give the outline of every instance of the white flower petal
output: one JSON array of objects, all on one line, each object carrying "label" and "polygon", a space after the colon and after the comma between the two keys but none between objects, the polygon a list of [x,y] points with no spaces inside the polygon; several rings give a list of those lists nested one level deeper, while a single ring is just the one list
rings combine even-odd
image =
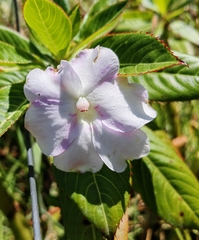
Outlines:
[{"label": "white flower petal", "polygon": [[78,57],[70,61],[70,63],[74,70],[79,76],[81,80],[83,89],[83,93],[81,93],[85,96],[89,93],[93,91],[96,87],[105,81],[110,81],[116,78],[118,71],[119,66],[119,62],[118,58],[115,53],[111,50],[107,48],[99,47],[94,48],[96,49],[88,49],[84,50],[79,53]]},{"label": "white flower petal", "polygon": [[49,100],[45,101],[36,101],[32,103],[30,107],[27,111],[25,118],[25,126],[32,134],[35,138],[41,149],[44,154],[53,156],[58,155],[65,151],[74,139],[79,135],[80,127],[77,123],[77,117],[75,105],[75,102],[65,102],[61,103],[57,100]]},{"label": "white flower petal", "polygon": [[147,100],[148,96],[146,91],[141,85],[132,83],[132,84],[128,83],[126,79],[122,79],[113,83],[109,82],[105,82],[97,88],[90,94],[87,97],[88,100],[99,114],[104,125],[116,131],[126,132],[133,131],[140,128],[145,124],[153,120],[156,115],[156,113],[148,104]]},{"label": "white flower petal", "polygon": [[44,71],[40,69],[35,69],[31,71],[30,72],[27,76],[25,85],[24,86],[24,91],[25,95],[30,102],[32,102],[38,99],[45,98],[49,99],[47,98],[59,99],[60,97],[60,80],[58,74],[51,66]]},{"label": "white flower petal", "polygon": [[78,137],[73,141],[68,149],[60,155],[55,157],[54,158],[54,165],[59,169],[66,172],[71,171],[85,173],[83,172],[89,171],[96,172],[100,170],[103,164],[102,160],[100,158],[97,154],[94,148],[92,141],[90,125],[86,122],[83,122],[83,126],[81,131]]},{"label": "white flower petal", "polygon": [[145,133],[141,130],[137,130],[132,132],[124,133],[118,132],[108,128],[102,124],[100,120],[95,120],[93,123],[93,143],[96,150],[99,155],[104,163],[112,170],[117,172],[121,172],[125,170],[126,166],[126,161],[124,160],[129,160],[138,159],[148,154],[150,149],[148,139]]},{"label": "white flower petal", "polygon": [[61,79],[61,85],[68,94],[73,97],[78,98],[82,92],[82,84],[79,77],[75,71],[74,71],[69,62],[62,60],[60,66],[59,74]]}]

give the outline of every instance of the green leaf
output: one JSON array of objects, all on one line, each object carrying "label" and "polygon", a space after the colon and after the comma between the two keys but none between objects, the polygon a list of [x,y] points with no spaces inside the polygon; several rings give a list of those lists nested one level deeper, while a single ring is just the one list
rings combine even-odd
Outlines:
[{"label": "green leaf", "polygon": [[0,136],[4,134],[7,130],[9,128],[13,125],[24,112],[27,108],[29,104],[28,103],[23,91],[23,87],[27,73],[34,68],[39,67],[41,66],[35,65],[30,65],[26,64],[28,65],[16,65],[10,66],[7,68],[4,67],[0,72],[0,110],[1,108],[0,115]]},{"label": "green leaf", "polygon": [[117,25],[118,21],[118,20],[120,16],[119,17],[115,19],[115,20],[110,23],[106,25],[102,28],[98,30],[98,31],[94,33],[90,36],[81,42],[74,48],[72,50],[68,55],[67,58],[70,59],[74,58],[78,53],[78,52],[86,47],[94,40],[100,36],[109,32]]},{"label": "green leaf", "polygon": [[70,8],[69,0],[54,0],[54,2],[60,6],[66,13],[68,13]]},{"label": "green leaf", "polygon": [[119,59],[120,63],[120,68],[119,73],[121,76],[132,75],[137,75],[151,72],[166,68],[172,66],[182,64],[182,61],[176,58],[162,42],[156,38],[148,34],[140,33],[130,33],[128,34],[121,34],[111,35],[100,38],[93,42],[91,47],[94,47],[98,45],[110,48],[116,53]]},{"label": "green leaf", "polygon": [[20,49],[26,52],[31,53],[30,43],[28,39],[22,36],[22,35],[15,31],[11,29],[4,26],[0,26],[0,41],[8,44],[13,46],[14,47],[18,49]]},{"label": "green leaf", "polygon": [[0,117],[0,136],[2,136],[19,118],[24,112],[27,108],[29,104],[28,104],[23,92],[23,83],[18,83],[20,84],[16,84],[10,85],[0,88],[0,110],[1,108]]},{"label": "green leaf", "polygon": [[199,229],[199,208],[198,210],[199,202],[199,185],[197,180],[186,164],[180,158],[175,151],[171,143],[167,138],[165,132],[163,135],[161,132],[159,137],[153,133],[150,129],[144,127],[144,130],[147,134],[150,140],[150,144],[151,150],[148,156],[144,157],[142,161],[132,161],[133,169],[133,180],[137,191],[141,193],[143,199],[149,208],[150,208],[154,211],[167,222],[173,226],[182,228]]},{"label": "green leaf", "polygon": [[10,67],[1,71],[0,72],[0,79],[1,79],[0,83],[0,87],[3,87],[8,85],[20,83],[25,81],[25,79],[28,73],[31,69],[36,68],[36,66],[30,65],[26,66],[20,65],[16,66],[18,65],[11,67]]},{"label": "green leaf", "polygon": [[114,20],[122,13],[126,6],[128,1],[123,1],[116,4],[112,5],[104,10],[96,14],[91,18],[88,19],[80,31],[80,39],[84,39],[88,37],[97,31],[102,28],[104,28],[104,26],[108,24],[112,21]]},{"label": "green leaf", "polygon": [[85,15],[86,21],[90,20],[93,16],[97,15],[98,13],[102,11],[108,7],[110,7],[112,5],[117,3],[119,1],[115,0],[99,0],[95,2],[94,3],[91,7],[91,8],[86,16]]},{"label": "green leaf", "polygon": [[[36,43],[36,47],[34,46],[32,40],[31,42],[27,39],[17,32],[13,30],[3,26],[0,26],[0,42],[2,42],[6,44],[12,45],[13,49],[14,48],[18,55],[24,56],[24,53],[26,57],[27,55],[27,59],[38,63],[42,65],[43,67],[47,65],[49,66],[49,62],[45,62],[44,56],[40,53],[42,52],[37,50],[38,46],[38,42]],[[49,54],[49,50],[47,53]],[[5,57],[6,59],[6,55],[5,53]]]},{"label": "green leaf", "polygon": [[141,28],[143,32],[147,32],[151,31],[151,20],[153,16],[153,13],[150,11],[146,12],[133,10],[126,10],[122,15],[121,19],[118,24],[115,30],[113,31],[119,32],[140,31]]},{"label": "green leaf", "polygon": [[178,37],[180,37],[189,41],[193,43],[198,46],[199,44],[199,31],[190,25],[189,25],[182,21],[178,20],[175,21],[173,21],[169,26],[169,27],[172,33]]},{"label": "green leaf", "polygon": [[72,28],[70,20],[67,16],[62,9],[53,3],[47,0],[27,0],[24,7],[24,17],[27,23],[31,29],[37,36],[36,38],[40,39],[41,43],[42,43],[59,59],[63,58],[66,52],[68,46],[70,42],[72,34]]},{"label": "green leaf", "polygon": [[72,34],[73,38],[78,32],[80,27],[80,12],[79,5],[77,5],[72,11],[70,15],[69,13],[69,17],[72,24],[72,32],[73,30]]},{"label": "green leaf", "polygon": [[129,77],[129,81],[139,83],[144,86],[147,90],[149,94],[149,99],[156,101],[182,101],[189,100],[198,99],[199,95],[199,77],[198,73],[199,65],[199,60],[197,57],[186,55],[187,54],[176,53],[180,58],[188,64],[188,66],[177,66],[170,68],[165,69],[163,72],[152,73],[144,75]]},{"label": "green leaf", "polygon": [[13,46],[3,42],[0,42],[0,65],[21,64],[28,64],[34,62],[36,62],[36,59],[30,54],[20,49],[18,49]]},{"label": "green leaf", "polygon": [[186,40],[172,38],[168,38],[168,43],[171,49],[174,51],[180,52],[186,54],[193,55],[193,57],[195,53],[195,49],[192,43]]},{"label": "green leaf", "polygon": [[171,11],[175,11],[181,8],[182,8],[187,5],[191,4],[191,3],[195,1],[193,0],[182,0],[180,1],[171,1],[170,4],[169,10]]},{"label": "green leaf", "polygon": [[[60,190],[64,192],[65,198],[67,198],[74,202],[85,218],[90,226],[91,222],[103,235],[109,239],[113,239],[115,233],[120,220],[122,218],[127,206],[129,200],[130,188],[130,170],[129,166],[125,171],[121,173],[117,173],[112,171],[105,166],[98,172],[96,173],[87,172],[83,174],[79,173],[74,173],[64,172],[59,170],[55,168],[55,174],[57,181]],[[69,224],[74,235],[78,230],[78,225],[72,225],[71,227],[71,222],[76,221],[77,216],[73,214],[73,208],[66,209],[70,215],[70,218],[67,217],[68,221],[65,225]],[[62,197],[61,201],[65,201]]]},{"label": "green leaf", "polygon": [[175,11],[179,9],[184,7],[185,5],[189,4],[194,1],[192,0],[183,0],[179,1],[165,0],[166,1],[158,0],[142,0],[142,2],[143,6],[156,12],[162,14],[160,15],[165,15],[166,18],[169,12]]},{"label": "green leaf", "polygon": [[89,222],[81,212],[77,205],[76,205],[74,201],[72,201],[64,195],[64,194],[61,190],[60,194],[62,214],[64,227],[65,229],[65,239],[75,240],[79,239],[84,240],[105,240],[100,233],[95,227],[92,223]]},{"label": "green leaf", "polygon": [[170,4],[171,4],[172,0],[166,0],[162,1],[158,0],[153,0],[153,1],[157,7],[158,8],[158,12],[162,14],[160,15],[164,15],[168,12]]}]

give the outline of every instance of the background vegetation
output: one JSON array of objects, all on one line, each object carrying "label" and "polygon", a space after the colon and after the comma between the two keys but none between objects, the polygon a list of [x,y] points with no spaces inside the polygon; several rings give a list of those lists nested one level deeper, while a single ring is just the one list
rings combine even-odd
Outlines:
[{"label": "background vegetation", "polygon": [[[174,193],[177,192],[184,196],[184,192],[190,191],[190,195],[194,193],[194,188],[198,188],[199,170],[199,105],[198,101],[199,91],[198,83],[199,79],[199,1],[184,0],[180,1],[142,0],[130,1],[117,22],[111,32],[115,33],[135,31],[152,34],[163,42],[182,60],[189,66],[178,66],[168,68],[148,74],[129,77],[129,81],[141,83],[149,92],[150,103],[156,110],[158,114],[157,118],[148,126],[156,132],[154,139],[150,137],[151,141],[152,154],[142,162],[133,162],[133,188],[128,213],[129,224],[127,234],[129,240],[156,239],[182,240],[199,239],[198,229],[193,225],[188,224],[184,227],[179,223],[185,212],[182,212],[178,219],[168,221],[167,207],[161,213],[160,205],[167,200],[172,202],[173,209],[177,208]],[[23,116],[2,135],[0,141],[0,240],[15,239],[32,239],[32,222],[26,151],[26,139],[23,124]],[[59,192],[49,159],[42,155],[37,145],[32,141],[35,160],[35,167],[38,192],[42,234],[44,239],[65,239],[63,223],[59,205]],[[173,168],[176,172],[176,181],[187,183],[183,187],[173,184],[171,188],[166,191],[167,195],[155,196],[158,203],[155,207],[152,196],[162,185],[146,185],[148,180],[153,178],[152,184],[158,183],[160,179],[166,183],[172,183],[171,168],[168,173],[166,167],[157,162],[156,169],[149,161],[156,162],[153,152],[161,154],[166,158],[165,152],[167,151],[161,143],[157,146],[157,137],[173,149],[171,156],[185,163],[189,168],[187,175],[181,172],[179,165],[176,161]],[[20,32],[23,36],[30,37],[29,29],[25,23],[22,11],[24,1],[17,1],[18,11],[12,0],[0,0],[0,24]],[[107,6],[120,1],[98,1],[103,3],[96,8],[92,8],[93,1],[84,1],[80,2],[80,15],[82,20],[90,8],[99,12],[104,10],[104,4]],[[0,118],[5,108],[4,98],[1,94],[3,87],[4,75],[0,73]],[[68,11],[79,2],[55,0]],[[189,171],[194,174],[197,180],[189,180]],[[198,209],[197,202],[195,198],[191,204]],[[87,33],[82,31],[84,35],[78,37],[83,39]],[[147,171],[153,167],[155,172]],[[145,129],[149,135],[151,134],[150,130]],[[23,81],[26,80],[22,73]],[[116,235],[115,239],[121,239]],[[0,54],[4,51],[2,47]],[[196,192],[196,199],[199,198]],[[161,168],[161,178],[159,172]],[[147,186],[147,189],[142,188]]]}]

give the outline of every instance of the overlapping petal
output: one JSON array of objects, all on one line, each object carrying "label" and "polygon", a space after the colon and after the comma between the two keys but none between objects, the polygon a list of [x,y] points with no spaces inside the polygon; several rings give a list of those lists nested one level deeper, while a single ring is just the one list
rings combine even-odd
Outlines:
[{"label": "overlapping petal", "polygon": [[55,156],[60,154],[67,149],[71,142],[75,140],[75,139],[80,133],[80,126],[77,122],[77,117],[75,105],[75,102],[64,102],[62,103],[57,100],[53,100],[41,101],[39,100],[32,103],[26,114],[25,119],[25,126],[32,134],[36,139],[41,149],[44,154],[49,155]]},{"label": "overlapping petal", "polygon": [[24,91],[25,95],[30,102],[32,102],[36,100],[44,98],[47,99],[60,99],[60,80],[59,76],[55,70],[51,67],[49,67],[44,71],[40,69],[35,69],[30,72],[27,76],[26,80],[26,84],[24,86]]},{"label": "overlapping petal", "polygon": [[74,70],[79,76],[81,80],[82,84],[83,90],[82,94],[85,96],[91,92],[99,85],[105,81],[110,81],[116,78],[118,72],[119,66],[119,61],[115,53],[111,50],[107,48],[99,47],[99,46],[94,49],[88,49],[84,50],[79,53],[78,57],[70,61],[70,63]]},{"label": "overlapping petal", "polygon": [[60,66],[59,75],[61,80],[61,86],[65,92],[67,92],[71,97],[78,98],[82,92],[82,84],[78,75],[73,69],[69,63],[68,61],[62,60]]},{"label": "overlapping petal", "polygon": [[145,124],[149,122],[156,116],[156,112],[149,106],[147,100],[148,96],[146,91],[141,85],[132,83],[132,84],[128,83],[126,79],[119,79],[118,81],[110,82],[105,82],[88,95],[87,98],[93,105],[93,106],[99,114],[104,125],[116,131],[126,132],[133,131],[140,128]]},{"label": "overlapping petal", "polygon": [[104,126],[102,122],[98,118],[92,123],[93,139],[93,143],[96,151],[99,155],[103,162],[112,170],[117,172],[121,172],[125,170],[126,166],[126,160],[131,160],[140,158],[147,155],[150,149],[148,139],[146,135],[143,131],[139,130],[134,131],[125,133],[118,132]]},{"label": "overlapping petal", "polygon": [[77,138],[73,141],[68,149],[60,155],[55,157],[54,158],[54,165],[59,169],[63,171],[72,171],[83,172],[81,173],[88,171],[96,172],[100,170],[103,164],[102,160],[100,158],[94,148],[92,140],[91,131],[90,125],[86,122],[82,122],[82,129]]}]

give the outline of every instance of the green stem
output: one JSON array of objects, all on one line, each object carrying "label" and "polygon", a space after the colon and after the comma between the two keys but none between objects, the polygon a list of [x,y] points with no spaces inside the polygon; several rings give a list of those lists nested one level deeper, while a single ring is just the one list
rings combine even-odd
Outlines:
[{"label": "green stem", "polygon": [[179,240],[185,240],[182,233],[179,228],[177,228],[173,229],[175,230],[177,237],[178,235]]}]

